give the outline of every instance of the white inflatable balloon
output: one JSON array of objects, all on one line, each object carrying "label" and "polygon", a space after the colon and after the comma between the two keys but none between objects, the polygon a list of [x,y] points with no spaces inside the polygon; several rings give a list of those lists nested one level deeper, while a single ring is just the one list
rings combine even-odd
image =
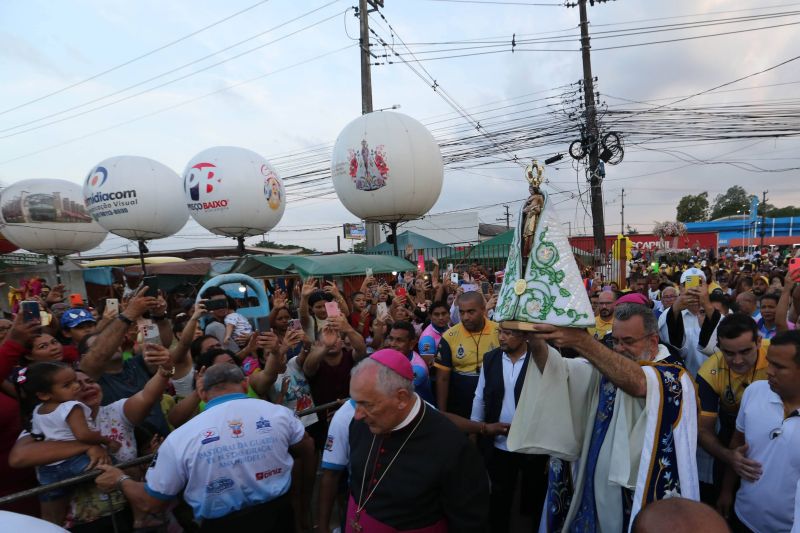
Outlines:
[{"label": "white inflatable balloon", "polygon": [[31,179],[17,182],[4,189],[0,198],[0,218],[2,218],[2,233],[10,241],[19,247],[32,252],[50,255],[62,256],[93,249],[105,239],[107,231],[91,218],[84,206],[81,185],[69,181],[58,179]]},{"label": "white inflatable balloon", "polygon": [[401,221],[419,218],[429,211],[439,197],[443,182],[443,165],[439,146],[431,134],[421,123],[401,113],[389,112],[374,112],[357,118],[346,126],[337,138],[332,156],[331,169],[334,187],[339,198],[348,210],[361,219],[383,222]]},{"label": "white inflatable balloon", "polygon": [[162,163],[147,158],[135,156],[117,156],[105,160],[94,166],[88,175],[83,188],[85,205],[92,217],[111,233],[133,240],[147,240],[163,238],[174,234],[184,226],[189,216],[184,202],[180,176]]},{"label": "white inflatable balloon", "polygon": [[237,147],[220,146],[207,149],[199,153],[190,160],[184,171],[184,193],[187,206],[193,218],[202,226],[215,234],[232,237],[244,237],[262,234],[275,227],[283,216],[286,204],[285,191],[281,178],[267,160],[253,151]]}]

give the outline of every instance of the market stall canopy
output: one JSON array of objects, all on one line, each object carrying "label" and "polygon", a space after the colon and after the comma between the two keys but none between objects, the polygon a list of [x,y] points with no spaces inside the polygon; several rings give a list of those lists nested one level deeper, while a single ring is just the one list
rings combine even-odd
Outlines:
[{"label": "market stall canopy", "polygon": [[[167,263],[153,264],[148,265],[147,270],[147,275],[170,275],[193,276],[206,276],[209,272],[213,260],[208,258],[197,258],[183,261]],[[134,277],[138,277],[142,275],[142,269],[140,265],[132,265],[125,268],[125,274]]]},{"label": "market stall canopy", "polygon": [[393,256],[353,254],[334,254],[332,255],[306,256],[250,256],[241,259],[231,271],[257,277],[277,276],[291,274],[296,274],[303,278],[327,276],[363,276],[367,268],[371,268],[374,274],[382,274],[415,270],[417,266],[404,259]]},{"label": "market stall canopy", "polygon": [[[452,247],[419,234],[409,231],[405,231],[397,235],[397,242],[398,250],[404,251],[409,243],[414,250],[435,249],[443,250],[448,249],[452,250]],[[393,254],[393,245],[387,242],[383,242],[368,251],[372,253],[389,254]]]},{"label": "market stall canopy", "polygon": [[[82,267],[86,268],[99,267],[123,267],[131,265],[136,265],[140,264],[140,259],[137,257],[132,257],[128,258],[107,259],[97,260],[87,260],[80,263]],[[144,261],[148,265],[154,265],[166,263],[177,263],[185,261],[184,259],[177,257],[160,256],[162,257],[145,257]]]},{"label": "market stall canopy", "polygon": [[448,259],[455,263],[460,260],[473,261],[478,261],[490,259],[506,261],[509,249],[513,238],[514,231],[508,231],[469,248],[457,251],[447,259],[440,259],[440,264]]}]

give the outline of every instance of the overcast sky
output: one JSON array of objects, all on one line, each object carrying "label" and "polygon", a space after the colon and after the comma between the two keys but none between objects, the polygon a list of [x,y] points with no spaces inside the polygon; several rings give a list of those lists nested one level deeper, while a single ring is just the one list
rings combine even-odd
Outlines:
[{"label": "overcast sky", "polygon": [[[352,17],[354,0],[270,0],[220,23],[225,18],[256,4],[256,0],[201,1],[111,0],[5,0],[0,5],[0,180],[5,185],[28,178],[60,178],[80,183],[94,164],[110,156],[129,154],[153,158],[181,173],[187,161],[200,151],[215,145],[243,146],[262,154],[284,175],[292,174],[284,155],[334,141],[340,130],[361,112],[357,18]],[[800,2],[741,0],[619,0],[589,7],[592,33],[599,38],[603,31],[637,28],[636,34],[614,39],[593,39],[592,63],[602,100],[611,108],[641,109],[674,101],[773,66],[797,55],[798,15],[667,32],[647,33],[652,26],[800,10]],[[674,219],[676,202],[685,194],[708,191],[711,197],[736,184],[755,194],[768,189],[771,204],[800,206],[798,171],[756,172],[742,162],[771,170],[798,167],[798,139],[768,139],[627,146],[624,162],[608,169],[604,190],[607,231],[619,231],[620,189],[625,188],[625,222],[646,233],[655,221]],[[446,42],[491,37],[510,40],[511,35],[535,37],[578,35],[578,9],[513,0],[503,3],[419,0],[386,0],[383,12],[398,36],[408,43]],[[542,97],[560,94],[553,90],[582,78],[578,41],[535,46],[543,51],[488,54],[424,62],[425,68],[458,104],[474,114],[491,102],[508,101],[508,118],[523,108],[516,97],[541,91]],[[445,169],[445,185],[433,213],[508,202],[527,196],[521,170],[508,162],[465,171]],[[301,200],[308,192],[293,193],[290,186],[286,214],[267,239],[325,250],[335,249],[337,230],[318,229],[355,221],[333,195]],[[400,111],[427,123],[456,116],[443,99],[403,64],[373,66],[374,108],[401,105]],[[773,101],[777,108],[791,108],[800,78],[800,60],[684,102],[680,106]],[[567,159],[546,171],[561,219],[577,233],[591,232],[589,218],[577,192],[584,190],[584,179]],[[151,243],[151,250],[185,248],[232,240],[217,239],[191,221],[177,236]],[[712,34],[731,34],[669,43],[602,50],[596,48]],[[129,241],[111,235],[100,248],[107,252],[124,252]],[[480,208],[481,221],[494,223],[504,210],[499,205]],[[531,152],[520,150],[520,156],[543,155],[568,148],[565,144]],[[381,19],[372,26],[388,39],[392,33]],[[446,124],[470,126],[468,120],[457,118]],[[680,152],[655,152],[652,148],[672,148]],[[741,30],[782,25],[761,31]]]}]

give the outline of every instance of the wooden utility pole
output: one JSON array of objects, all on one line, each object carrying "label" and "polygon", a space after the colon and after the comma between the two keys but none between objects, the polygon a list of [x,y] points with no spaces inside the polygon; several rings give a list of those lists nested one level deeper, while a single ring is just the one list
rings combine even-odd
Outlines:
[{"label": "wooden utility pole", "polygon": [[589,174],[591,206],[595,249],[604,257],[606,252],[602,190],[602,178],[600,174],[600,142],[595,98],[590,53],[590,42],[588,26],[587,0],[579,0],[582,62],[583,66],[583,77],[584,99],[586,114],[586,125],[588,138]]},{"label": "wooden utility pole", "polygon": [[625,196],[624,187],[621,192],[621,212],[620,210],[621,218],[621,229],[620,234],[624,235],[625,234],[624,213],[624,198]]},{"label": "wooden utility pole", "polygon": [[765,234],[765,223],[766,207],[767,195],[768,191],[762,191],[761,216],[761,222],[760,243],[760,247],[763,251],[764,246]]},{"label": "wooden utility pole", "polygon": [[505,220],[507,230],[510,230],[510,209],[509,205],[503,204],[503,206],[505,209],[505,214],[503,217],[495,219],[498,221],[502,221]]},{"label": "wooden utility pole", "polygon": [[[383,8],[383,0],[359,0],[360,40],[361,82],[362,104],[362,115],[373,112],[372,88],[371,79],[371,59],[369,33],[369,21],[368,17],[370,4],[376,10],[379,4]],[[365,221],[366,241],[367,250],[379,244],[380,238],[380,227],[378,223]]]}]

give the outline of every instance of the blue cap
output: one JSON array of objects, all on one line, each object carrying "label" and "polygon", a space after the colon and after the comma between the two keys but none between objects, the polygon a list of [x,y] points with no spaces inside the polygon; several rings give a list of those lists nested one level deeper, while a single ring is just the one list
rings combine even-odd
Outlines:
[{"label": "blue cap", "polygon": [[431,336],[427,335],[420,338],[418,345],[418,350],[420,355],[436,355],[436,344],[435,339]]},{"label": "blue cap", "polygon": [[84,308],[70,308],[64,312],[61,318],[61,327],[65,329],[70,329],[86,322],[96,322],[96,320],[90,311]]}]

